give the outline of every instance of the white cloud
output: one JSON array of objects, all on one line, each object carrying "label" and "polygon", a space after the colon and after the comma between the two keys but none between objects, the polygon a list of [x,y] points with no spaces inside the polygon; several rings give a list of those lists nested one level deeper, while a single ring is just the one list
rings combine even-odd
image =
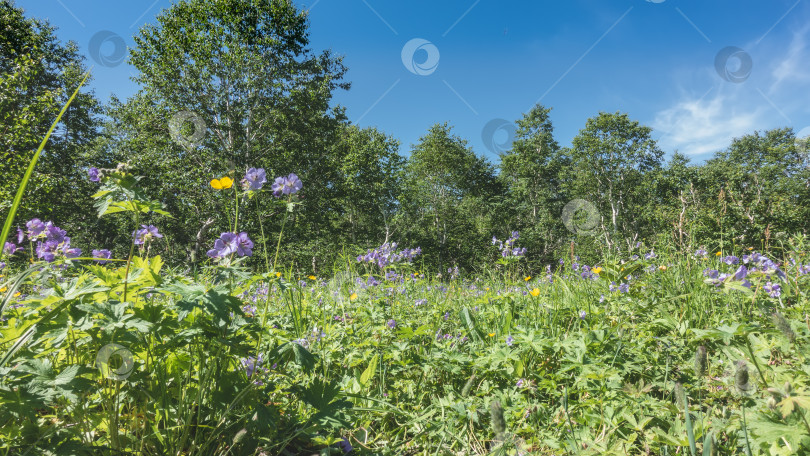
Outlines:
[{"label": "white cloud", "polygon": [[[782,127],[806,117],[807,103],[804,95],[810,87],[810,68],[806,64],[810,57],[806,38],[810,32],[810,24],[793,34],[789,45],[772,48],[757,47],[756,43],[749,43],[755,69],[750,79],[738,84],[723,81],[714,74],[702,74],[707,92],[700,98],[692,88],[671,105],[655,113],[652,125],[660,135],[659,144],[665,151],[677,151],[692,156],[705,156],[728,147],[733,139],[760,130]],[[797,132],[807,125],[792,125]],[[756,67],[772,69],[769,71],[756,71]]]},{"label": "white cloud", "polygon": [[810,82],[810,72],[807,65],[806,36],[810,29],[810,24],[801,30],[795,33],[785,55],[773,63],[773,68],[772,72],[773,82],[769,89],[769,93],[774,93],[780,90],[784,83],[805,83]]},{"label": "white cloud", "polygon": [[712,153],[725,148],[729,145],[732,138],[742,136],[758,127],[764,108],[737,110],[734,105],[734,97],[722,94],[718,94],[708,99],[689,99],[678,102],[676,105],[659,112],[653,122],[653,127],[664,135],[658,141],[664,151],[678,151],[687,155],[696,156]]}]

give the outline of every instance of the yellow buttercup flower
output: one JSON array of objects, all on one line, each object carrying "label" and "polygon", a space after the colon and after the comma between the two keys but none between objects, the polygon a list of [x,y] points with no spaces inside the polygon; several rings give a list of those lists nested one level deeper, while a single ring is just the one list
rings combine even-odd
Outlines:
[{"label": "yellow buttercup flower", "polygon": [[495,333],[489,333],[489,335],[488,333],[489,337],[494,337],[495,335]]},{"label": "yellow buttercup flower", "polygon": [[350,296],[350,300],[352,300],[352,301],[356,299],[357,299],[358,296],[357,293],[352,293]]},{"label": "yellow buttercup flower", "polygon": [[314,275],[310,275],[307,277],[311,280],[316,280],[316,277]]},{"label": "yellow buttercup flower", "polygon": [[597,267],[595,268],[594,268],[590,271],[592,272],[596,274],[597,274],[601,273],[603,269],[601,267]]},{"label": "yellow buttercup flower", "polygon": [[276,272],[276,277],[281,277],[282,273],[281,275],[281,272]]},{"label": "yellow buttercup flower", "polygon": [[537,288],[535,288],[529,292],[532,296],[536,297],[540,294],[540,290]]},{"label": "yellow buttercup flower", "polygon": [[218,190],[228,189],[232,187],[234,181],[229,177],[226,176],[219,179],[212,179],[210,182],[211,187]]},{"label": "yellow buttercup flower", "polygon": [[531,280],[532,277],[530,276],[528,276],[523,280],[527,281]]},{"label": "yellow buttercup flower", "polygon": [[719,251],[714,255],[719,256],[723,254],[721,253],[723,252]]}]

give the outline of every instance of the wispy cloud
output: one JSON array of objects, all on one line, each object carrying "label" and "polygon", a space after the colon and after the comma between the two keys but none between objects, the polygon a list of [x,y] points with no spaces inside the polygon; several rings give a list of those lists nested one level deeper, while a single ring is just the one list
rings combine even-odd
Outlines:
[{"label": "wispy cloud", "polygon": [[[786,119],[802,118],[801,112],[807,109],[805,98],[797,95],[806,93],[810,86],[810,68],[805,64],[810,58],[807,39],[810,31],[810,24],[793,33],[788,46],[765,48],[764,44],[748,43],[754,62],[754,69],[750,79],[738,84],[724,81],[708,71],[698,79],[706,82],[683,90],[684,95],[656,113],[652,125],[660,135],[659,144],[665,151],[677,151],[695,157],[708,158],[709,154],[728,147],[733,139],[755,131],[785,126]],[[807,125],[792,125],[797,132]]]},{"label": "wispy cloud", "polygon": [[805,84],[810,82],[810,68],[808,68],[807,61],[808,54],[806,37],[810,29],[810,24],[801,30],[795,33],[791,42],[787,49],[786,53],[778,60],[774,62],[772,73],[773,82],[769,88],[769,93],[774,93],[783,88],[784,84],[791,83],[798,83]]},{"label": "wispy cloud", "polygon": [[676,150],[689,156],[699,156],[712,153],[727,147],[732,138],[742,136],[756,128],[764,110],[760,108],[753,110],[744,109],[739,111],[734,110],[734,97],[726,94],[716,94],[708,99],[692,99],[680,101],[675,105],[658,113],[653,123],[654,129],[664,133],[658,142],[664,150],[672,151]]}]

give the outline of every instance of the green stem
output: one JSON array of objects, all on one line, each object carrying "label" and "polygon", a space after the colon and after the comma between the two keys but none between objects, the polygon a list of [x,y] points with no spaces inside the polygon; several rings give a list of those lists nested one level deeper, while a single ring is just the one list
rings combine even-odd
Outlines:
[{"label": "green stem", "polygon": [[[132,258],[134,254],[134,248],[135,244],[133,239],[130,246],[130,251],[128,256],[126,269],[124,281],[124,290],[122,302],[126,302],[127,298],[128,281],[128,277],[130,269]],[[136,230],[137,228],[137,221],[136,223]]]},{"label": "green stem", "polygon": [[235,200],[235,216],[233,229],[233,233],[238,233],[237,229],[238,225],[239,206],[239,202],[237,186],[233,185]]},{"label": "green stem", "polygon": [[[278,255],[279,255],[280,247],[281,242],[285,225],[288,218],[289,212],[287,211],[283,220],[281,230],[279,233],[279,237],[277,242],[277,246],[274,259],[273,270],[274,271],[276,270]],[[292,197],[290,195],[287,202],[290,203]]]},{"label": "green stem", "polygon": [[259,204],[258,199],[255,199],[256,203],[257,213],[258,218],[260,227],[260,233],[261,233],[264,252],[264,256],[266,265],[267,272],[270,273],[269,262],[269,258],[267,248],[267,241],[264,233],[263,226]]}]

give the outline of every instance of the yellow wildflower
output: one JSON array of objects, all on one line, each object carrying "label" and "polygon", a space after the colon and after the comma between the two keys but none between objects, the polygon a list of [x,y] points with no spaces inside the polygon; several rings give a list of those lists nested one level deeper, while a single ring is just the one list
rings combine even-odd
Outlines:
[{"label": "yellow wildflower", "polygon": [[495,333],[489,333],[489,335],[488,333],[489,337],[494,337],[495,335]]},{"label": "yellow wildflower", "polygon": [[356,299],[357,299],[358,296],[357,293],[352,293],[350,296],[350,300],[352,300],[352,301]]},{"label": "yellow wildflower", "polygon": [[528,276],[523,280],[527,281],[531,280],[532,277],[530,276]]},{"label": "yellow wildflower", "polygon": [[603,269],[600,267],[595,267],[590,271],[596,274],[597,274],[601,273]]},{"label": "yellow wildflower", "polygon": [[535,288],[529,292],[533,297],[537,297],[540,293],[539,289],[537,288]]},{"label": "yellow wildflower", "polygon": [[281,277],[282,274],[280,272],[276,272],[276,277]]},{"label": "yellow wildflower", "polygon": [[229,177],[226,176],[219,179],[212,179],[210,182],[211,187],[218,190],[228,189],[232,187],[234,181]]},{"label": "yellow wildflower", "polygon": [[307,277],[311,280],[316,280],[316,277],[314,275],[310,275]]},{"label": "yellow wildflower", "polygon": [[721,253],[723,252],[719,251],[714,255],[719,256],[723,254]]}]

